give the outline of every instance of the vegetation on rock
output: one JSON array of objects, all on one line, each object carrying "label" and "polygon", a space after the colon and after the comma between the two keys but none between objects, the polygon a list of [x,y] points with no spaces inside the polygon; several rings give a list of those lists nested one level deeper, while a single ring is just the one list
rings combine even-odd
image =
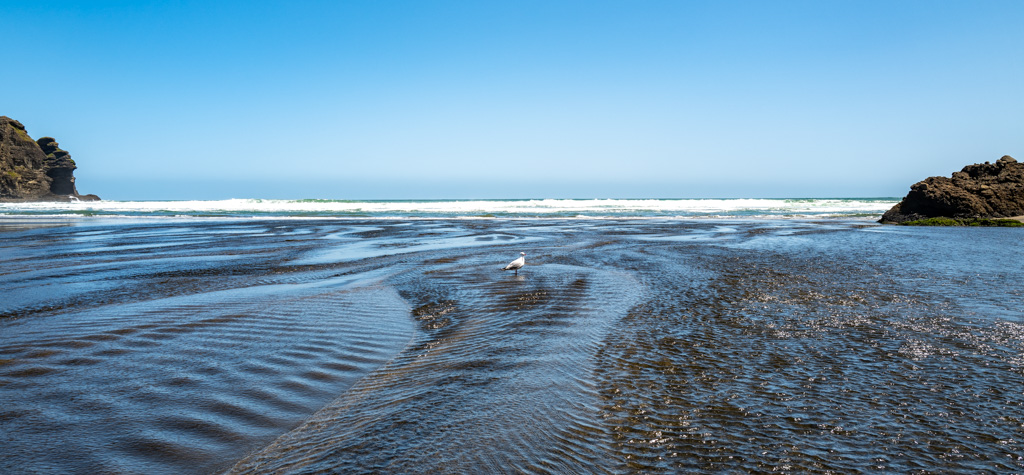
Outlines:
[{"label": "vegetation on rock", "polygon": [[937,217],[911,221],[901,222],[900,225],[911,226],[975,226],[998,227],[1024,227],[1024,222],[1019,221],[1012,219],[994,219],[982,218],[960,219]]}]

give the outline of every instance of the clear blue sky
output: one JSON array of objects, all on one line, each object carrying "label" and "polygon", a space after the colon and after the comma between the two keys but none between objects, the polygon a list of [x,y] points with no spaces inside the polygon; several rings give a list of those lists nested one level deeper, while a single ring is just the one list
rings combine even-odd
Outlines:
[{"label": "clear blue sky", "polygon": [[0,32],[4,40],[0,112],[24,123],[33,137],[52,135],[76,158],[79,191],[110,199],[329,198],[792,197],[903,196],[912,182],[1008,154],[1024,159],[1024,1],[462,1],[77,1],[0,1]]}]

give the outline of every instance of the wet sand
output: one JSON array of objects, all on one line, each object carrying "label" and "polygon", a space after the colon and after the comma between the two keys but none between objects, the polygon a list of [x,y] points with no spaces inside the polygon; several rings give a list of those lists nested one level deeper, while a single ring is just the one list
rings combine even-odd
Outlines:
[{"label": "wet sand", "polygon": [[[5,291],[0,313],[0,429],[5,443],[0,472],[235,473],[498,472],[612,473],[698,471],[1021,471],[1024,404],[1024,323],[1019,307],[1023,270],[1006,262],[1024,251],[1017,229],[890,228],[862,221],[484,220],[82,220],[69,227],[0,226],[0,287]],[[498,269],[525,250],[528,264],[517,276]]]}]

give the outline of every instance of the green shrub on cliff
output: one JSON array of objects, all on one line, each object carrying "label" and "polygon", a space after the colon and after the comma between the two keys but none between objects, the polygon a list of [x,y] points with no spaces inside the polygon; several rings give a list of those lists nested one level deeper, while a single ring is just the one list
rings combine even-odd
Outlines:
[{"label": "green shrub on cliff", "polygon": [[12,128],[20,140],[25,141],[34,142],[25,130],[17,128],[18,127],[12,127]]}]

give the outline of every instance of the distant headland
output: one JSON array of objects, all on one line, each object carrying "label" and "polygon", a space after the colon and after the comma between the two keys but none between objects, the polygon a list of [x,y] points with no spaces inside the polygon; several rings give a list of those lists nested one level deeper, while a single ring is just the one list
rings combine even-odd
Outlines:
[{"label": "distant headland", "polygon": [[951,178],[941,177],[930,177],[911,186],[911,190],[906,197],[883,215],[880,222],[892,224],[941,225],[1021,226],[1024,215],[1024,164],[1007,155],[992,163],[968,165],[959,172],[953,173]]},{"label": "distant headland", "polygon": [[60,149],[59,144],[51,137],[44,137],[34,141],[20,122],[5,116],[0,116],[0,201],[69,201],[76,200],[89,201],[100,200],[98,196],[90,194],[80,195],[76,188],[73,173],[77,167],[67,151]]}]

